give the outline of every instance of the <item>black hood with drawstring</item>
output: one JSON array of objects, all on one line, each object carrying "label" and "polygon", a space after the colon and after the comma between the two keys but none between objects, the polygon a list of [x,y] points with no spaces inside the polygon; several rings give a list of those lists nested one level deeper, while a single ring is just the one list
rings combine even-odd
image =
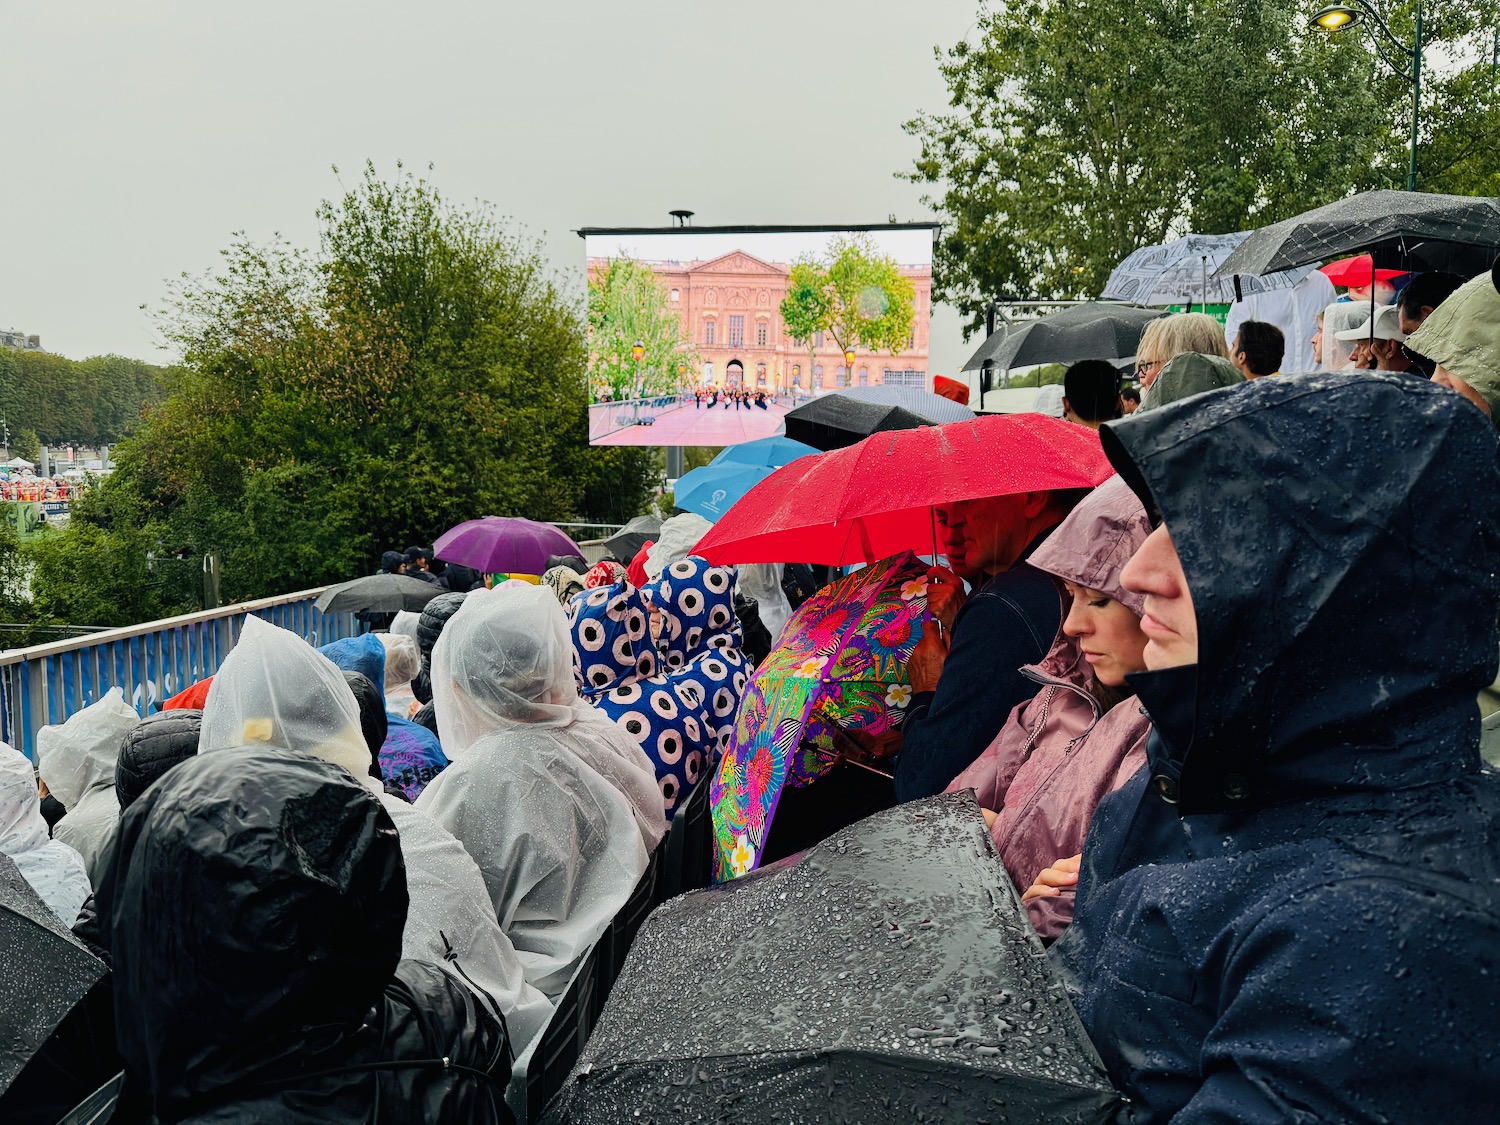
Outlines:
[{"label": "black hood with drawstring", "polygon": [[1155,725],[1145,768],[1101,803],[1087,831],[1073,927],[1052,947],[1080,1016],[1128,1105],[1121,1118],[1136,1125],[1165,1122],[1488,1120],[1500,1082],[1500,1001],[1500,777],[1480,764],[1477,692],[1494,679],[1500,632],[1500,458],[1490,422],[1459,396],[1432,383],[1371,373],[1276,377],[1195,397],[1103,427],[1109,459],[1170,531],[1197,613],[1198,663],[1129,677]]},{"label": "black hood with drawstring", "polygon": [[124,815],[107,879],[98,894],[101,922],[113,959],[117,1037],[132,1093],[159,1122],[510,1121],[502,1099],[511,1059],[502,1026],[469,993],[434,966],[399,960],[408,901],[401,847],[393,823],[375,796],[335,765],[273,748],[222,750],[185,761],[138,799]]}]

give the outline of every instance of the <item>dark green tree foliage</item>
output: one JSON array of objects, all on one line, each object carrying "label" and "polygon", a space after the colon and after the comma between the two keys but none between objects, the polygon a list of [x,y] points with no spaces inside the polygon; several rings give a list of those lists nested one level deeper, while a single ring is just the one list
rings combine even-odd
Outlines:
[{"label": "dark green tree foliage", "polygon": [[[546,519],[611,519],[639,512],[654,483],[650,451],[587,449],[584,333],[579,313],[558,289],[534,244],[514,234],[485,210],[451,207],[428,182],[404,173],[387,184],[368,166],[356,188],[319,210],[323,236],[317,254],[238,239],[214,278],[182,280],[162,311],[162,328],[184,356],[178,388],[117,453],[119,466],[88,511],[53,542],[143,534],[155,556],[222,554],[223,595],[234,600],[294,591],[372,571],[380,551],[430,540],[456,522],[490,513]],[[128,621],[159,611],[115,587],[99,599]]]},{"label": "dark green tree foliage", "polygon": [[0,415],[9,426],[13,439],[22,430],[34,433],[41,443],[79,442],[89,444],[115,442],[131,431],[139,421],[143,408],[166,397],[170,373],[159,367],[112,354],[79,361],[48,353],[0,349]]},{"label": "dark green tree foliage", "polygon": [[1384,119],[1363,45],[1308,33],[1304,7],[1279,0],[1019,0],[982,11],[975,33],[939,58],[951,97],[948,111],[920,116],[905,126],[922,146],[910,179],[937,189],[930,201],[945,223],[935,257],[935,296],[961,309],[976,327],[993,296],[1071,298],[1097,295],[1113,266],[1134,249],[1188,232],[1214,233],[1253,228],[1339,197],[1366,175],[1384,137],[1371,123]]}]

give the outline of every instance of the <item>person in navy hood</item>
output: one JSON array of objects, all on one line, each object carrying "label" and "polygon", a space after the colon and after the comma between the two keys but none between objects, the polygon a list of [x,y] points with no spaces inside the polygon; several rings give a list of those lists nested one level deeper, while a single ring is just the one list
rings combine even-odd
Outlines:
[{"label": "person in navy hood", "polygon": [[1289,376],[1205,394],[1103,428],[1106,453],[1160,523],[1121,575],[1124,586],[1144,595],[1147,671],[1129,678],[1155,723],[1144,768],[1099,806],[1084,847],[1075,924],[1054,947],[1079,1013],[1137,1123],[1491,1120],[1500,1086],[1500,777],[1481,766],[1476,693],[1496,675],[1500,558],[1497,444],[1487,420],[1450,390],[1397,376]]}]

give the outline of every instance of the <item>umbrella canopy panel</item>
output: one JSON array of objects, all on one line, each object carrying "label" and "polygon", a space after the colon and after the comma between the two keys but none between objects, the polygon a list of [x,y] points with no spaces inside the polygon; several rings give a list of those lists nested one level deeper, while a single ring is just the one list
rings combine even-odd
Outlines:
[{"label": "umbrella canopy panel", "polygon": [[1184,303],[1226,303],[1251,294],[1296,287],[1313,269],[1312,265],[1260,276],[1240,275],[1238,292],[1233,277],[1215,278],[1213,274],[1229,254],[1248,237],[1248,232],[1218,235],[1190,235],[1159,246],[1142,247],[1129,255],[1113,270],[1101,295],[1104,299],[1126,301],[1141,305],[1154,306]]},{"label": "umbrella canopy panel", "polygon": [[646,921],[582,1058],[543,1120],[558,1123],[701,1120],[728,1122],[965,1120],[1088,1122],[1107,1121],[1118,1100],[1024,913],[970,792],[907,804],[843,830],[807,852],[724,886],[691,893],[663,905]]},{"label": "umbrella canopy panel", "polygon": [[692,470],[679,479],[674,489],[674,503],[677,508],[700,515],[711,522],[716,521],[753,487],[775,471],[772,467],[725,462],[715,463]]},{"label": "umbrella canopy panel", "polygon": [[[1360,251],[1374,251],[1377,266],[1449,269],[1452,259],[1442,245],[1500,250],[1500,199],[1386,190],[1363,192],[1257,230],[1224,260],[1217,271],[1218,275],[1261,274],[1329,260]],[[1420,263],[1400,260],[1412,255],[1423,258]],[[1445,256],[1446,264],[1433,259]]]},{"label": "umbrella canopy panel", "polygon": [[979,370],[986,360],[993,360],[996,367],[1004,370],[1050,363],[1073,363],[1088,359],[1119,361],[1134,355],[1142,333],[1149,322],[1166,315],[1165,311],[1104,302],[1087,302],[1005,331],[998,331],[988,337],[964,365],[964,370]]},{"label": "umbrella canopy panel", "polygon": [[789,413],[785,421],[787,437],[822,450],[841,448],[852,444],[874,433],[972,419],[975,413],[963,404],[914,388],[877,386],[846,389],[817,397]]},{"label": "umbrella canopy panel", "polygon": [[395,574],[376,574],[355,579],[331,587],[318,597],[314,606],[322,613],[371,611],[375,612],[420,611],[433,598],[446,591],[441,587],[430,582]]},{"label": "umbrella canopy panel", "polygon": [[547,559],[554,555],[582,556],[582,551],[572,539],[552,525],[515,517],[488,516],[458,525],[439,537],[434,546],[435,556],[442,561],[459,563],[488,574],[503,573],[539,575],[544,572]]},{"label": "umbrella canopy panel", "polygon": [[3,952],[5,986],[0,989],[0,1093],[4,1092],[65,1016],[107,972],[106,966],[78,941],[30,886],[9,857],[0,853],[0,948]]},{"label": "umbrella canopy panel", "polygon": [[798,460],[780,469],[746,493],[700,541],[694,552],[716,564],[793,561],[844,565],[886,558],[908,549],[926,553],[937,547],[932,505],[958,500],[1033,491],[1094,487],[1113,474],[1094,431],[1062,420],[1033,414],[1015,414],[874,435],[857,445]]},{"label": "umbrella canopy panel", "polygon": [[604,545],[612,557],[628,563],[638,554],[648,541],[653,542],[659,538],[661,531],[661,520],[655,516],[643,515],[632,518],[620,530],[604,541]]},{"label": "umbrella canopy panel", "polygon": [[800,457],[819,452],[815,447],[780,435],[773,436],[724,448],[712,461],[713,465],[732,463],[772,467],[780,467]]}]

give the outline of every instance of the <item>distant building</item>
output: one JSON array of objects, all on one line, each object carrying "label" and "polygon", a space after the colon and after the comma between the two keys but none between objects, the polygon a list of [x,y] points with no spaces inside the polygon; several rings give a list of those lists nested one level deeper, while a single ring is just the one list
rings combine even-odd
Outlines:
[{"label": "distant building", "polygon": [[[835,342],[820,332],[811,349],[787,336],[779,309],[787,290],[790,265],[763,261],[743,251],[735,251],[707,261],[648,262],[666,290],[670,307],[676,310],[703,366],[697,375],[702,383],[741,385],[777,390],[798,387],[809,390],[888,383],[927,389],[932,274],[930,265],[898,267],[914,284],[914,327],[907,348],[893,355],[857,351],[851,372]],[[590,280],[608,260],[591,257],[586,264]]]},{"label": "distant building", "polygon": [[42,351],[40,335],[27,335],[15,330],[0,330],[0,346],[19,350]]}]

